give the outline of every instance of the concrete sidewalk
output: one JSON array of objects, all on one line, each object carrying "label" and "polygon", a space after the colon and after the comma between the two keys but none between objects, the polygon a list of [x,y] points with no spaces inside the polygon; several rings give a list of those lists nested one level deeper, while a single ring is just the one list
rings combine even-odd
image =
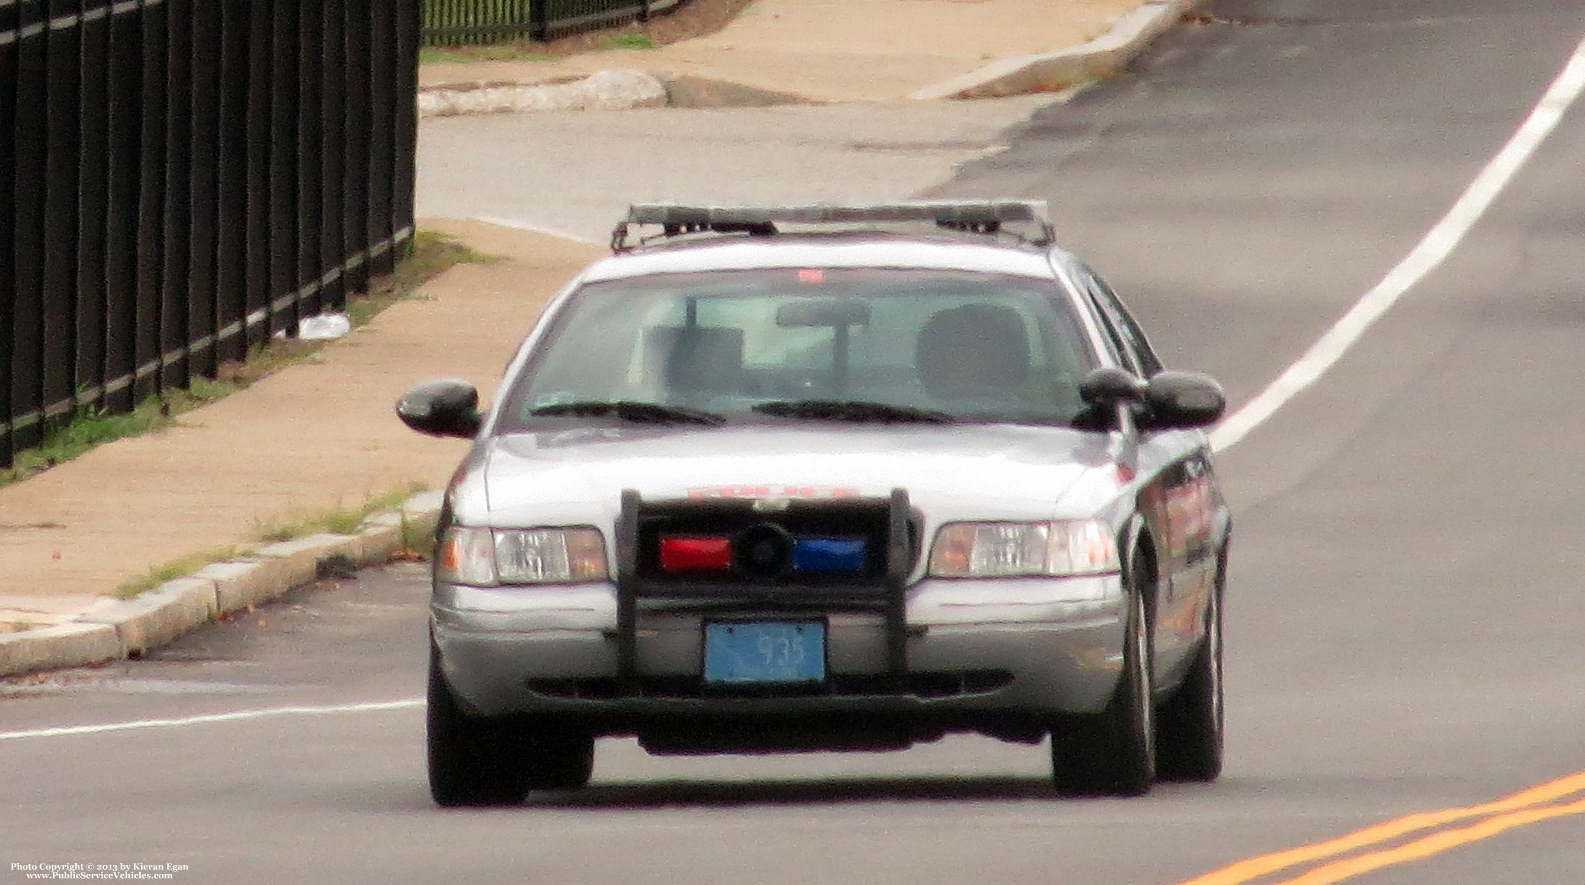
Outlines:
[{"label": "concrete sidewalk", "polygon": [[707,106],[804,102],[821,103],[991,97],[1060,89],[1113,72],[1192,4],[1184,0],[759,0],[716,34],[650,49],[609,49],[557,59],[428,64],[420,71],[421,112],[430,115],[500,111],[676,105]]},{"label": "concrete sidewalk", "polygon": [[[486,390],[550,294],[600,250],[542,235],[471,222],[430,220],[420,226],[452,234],[498,262],[458,266],[318,355],[210,406],[185,414],[168,430],[103,446],[25,482],[0,488],[0,676],[140,654],[220,614],[257,605],[311,580],[325,564],[382,562],[402,544],[402,534],[433,524],[439,492],[467,444],[424,438],[403,428],[391,413],[394,400],[415,382],[437,376],[467,376]],[[1191,5],[1185,0],[761,0],[717,34],[654,50],[601,51],[548,62],[437,63],[424,66],[420,81],[432,91],[461,84],[509,82],[514,90],[541,90],[548,81],[578,82],[586,74],[628,68],[662,80],[684,78],[823,101],[891,101],[1047,89],[1117,67]],[[436,491],[410,502],[406,515],[377,517],[352,535],[318,535],[270,545],[257,540],[261,527],[347,507],[417,481]],[[161,564],[206,551],[222,561],[128,601],[111,596],[123,583]]]}]

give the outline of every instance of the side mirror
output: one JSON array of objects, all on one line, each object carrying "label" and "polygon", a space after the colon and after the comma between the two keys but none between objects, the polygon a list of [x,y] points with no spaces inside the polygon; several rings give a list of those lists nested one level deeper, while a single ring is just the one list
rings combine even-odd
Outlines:
[{"label": "side mirror", "polygon": [[434,436],[471,438],[477,434],[482,424],[482,416],[478,410],[479,396],[477,389],[467,382],[453,379],[443,379],[423,383],[409,390],[396,404],[397,416],[411,429]]},{"label": "side mirror", "polygon": [[1165,371],[1152,377],[1146,382],[1144,400],[1149,412],[1147,424],[1152,429],[1181,429],[1205,427],[1217,421],[1222,415],[1226,406],[1225,395],[1219,383],[1207,376],[1195,373]]},{"label": "side mirror", "polygon": [[1084,402],[1091,407],[1110,407],[1122,403],[1137,403],[1145,401],[1146,384],[1128,371],[1114,367],[1103,367],[1091,371],[1080,383],[1080,394]]}]

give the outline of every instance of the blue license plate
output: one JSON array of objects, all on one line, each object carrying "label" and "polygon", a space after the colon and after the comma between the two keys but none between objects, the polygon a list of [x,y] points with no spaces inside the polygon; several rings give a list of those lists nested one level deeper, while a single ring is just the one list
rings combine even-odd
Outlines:
[{"label": "blue license plate", "polygon": [[825,641],[826,629],[823,622],[710,622],[705,625],[704,648],[704,677],[706,682],[715,684],[798,683],[822,682],[826,677]]}]

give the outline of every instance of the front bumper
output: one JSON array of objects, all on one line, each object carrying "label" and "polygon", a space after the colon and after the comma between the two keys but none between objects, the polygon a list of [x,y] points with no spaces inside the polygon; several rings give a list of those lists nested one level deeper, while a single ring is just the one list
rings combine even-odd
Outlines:
[{"label": "front bumper", "polygon": [[[1121,669],[1123,589],[1118,575],[1088,577],[975,580],[925,579],[906,590],[905,671],[890,670],[887,624],[879,613],[729,608],[681,603],[637,615],[633,678],[620,680],[617,589],[609,583],[535,588],[485,588],[440,584],[431,603],[432,633],[445,678],[460,702],[478,714],[553,713],[589,718],[607,732],[621,731],[651,717],[894,713],[964,720],[971,728],[976,717],[1096,712],[1111,698]],[[746,691],[710,690],[702,685],[704,621],[731,617],[822,619],[827,623],[827,682],[820,686]]]}]

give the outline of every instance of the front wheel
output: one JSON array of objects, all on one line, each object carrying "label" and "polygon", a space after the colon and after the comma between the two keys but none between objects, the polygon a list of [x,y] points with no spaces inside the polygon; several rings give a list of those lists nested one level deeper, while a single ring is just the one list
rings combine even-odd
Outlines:
[{"label": "front wheel", "polygon": [[530,770],[513,721],[504,718],[470,716],[457,702],[445,680],[435,650],[431,649],[427,698],[427,748],[429,784],[433,800],[443,807],[511,805],[521,802],[529,789]]},{"label": "front wheel", "polygon": [[528,785],[530,789],[562,790],[579,788],[587,784],[592,775],[595,743],[593,736],[587,732],[559,726],[555,723],[532,720],[523,725],[523,736],[528,758]]},{"label": "front wheel", "polygon": [[1103,713],[1072,718],[1053,730],[1051,745],[1054,783],[1059,793],[1075,796],[1111,795],[1138,796],[1148,793],[1155,779],[1155,730],[1152,697],[1152,642],[1146,610],[1144,589],[1151,577],[1146,560],[1136,555],[1125,623],[1122,672],[1116,691]]},{"label": "front wheel", "polygon": [[1157,717],[1158,773],[1162,779],[1183,782],[1212,782],[1219,776],[1223,763],[1224,729],[1222,610],[1224,563],[1207,606],[1205,638],[1190,669],[1177,691],[1161,708]]}]

